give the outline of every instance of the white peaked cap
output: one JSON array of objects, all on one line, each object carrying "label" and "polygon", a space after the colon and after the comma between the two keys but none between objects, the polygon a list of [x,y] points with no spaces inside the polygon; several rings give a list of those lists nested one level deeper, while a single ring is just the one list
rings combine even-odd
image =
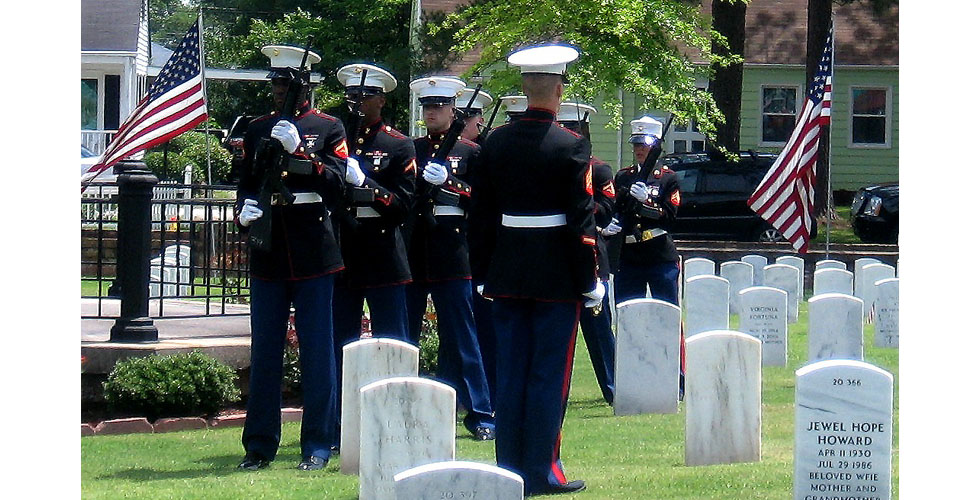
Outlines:
[{"label": "white peaked cap", "polygon": [[589,122],[590,116],[596,113],[598,111],[594,107],[584,104],[572,102],[565,102],[561,103],[557,114],[556,121],[560,122],[579,121],[583,119],[587,122]]},{"label": "white peaked cap", "polygon": [[[471,108],[482,110],[490,105],[493,100],[490,94],[481,90],[473,101]],[[460,96],[456,100],[456,107],[461,109],[466,108],[469,103],[475,89],[465,88]]]},{"label": "white peaked cap", "polygon": [[410,84],[411,91],[417,94],[419,98],[434,97],[455,98],[459,96],[465,86],[465,82],[456,77],[438,76],[432,76],[414,80]]},{"label": "white peaked cap", "polygon": [[513,95],[511,96],[505,96],[501,98],[503,108],[506,113],[519,113],[527,111],[527,97],[523,95]]},{"label": "white peaked cap", "polygon": [[[292,46],[278,45],[268,45],[261,48],[261,53],[270,58],[270,68],[293,68],[298,69],[303,58],[304,49]],[[308,54],[306,62],[306,70],[310,69],[312,65],[321,61],[321,57],[311,50]]]},{"label": "white peaked cap", "polygon": [[656,119],[646,115],[630,122],[631,126],[631,135],[654,136],[660,140],[663,136],[663,123]]},{"label": "white peaked cap", "polygon": [[561,75],[565,73],[567,64],[577,59],[579,55],[578,49],[565,45],[552,44],[530,47],[518,50],[508,57],[508,61],[511,65],[520,66],[521,73],[545,73]]},{"label": "white peaked cap", "polygon": [[339,69],[337,73],[337,77],[341,84],[348,88],[353,87],[357,87],[361,84],[362,73],[366,71],[365,86],[379,88],[386,92],[391,92],[397,85],[397,81],[392,74],[385,70],[376,66],[358,63],[347,65]]}]

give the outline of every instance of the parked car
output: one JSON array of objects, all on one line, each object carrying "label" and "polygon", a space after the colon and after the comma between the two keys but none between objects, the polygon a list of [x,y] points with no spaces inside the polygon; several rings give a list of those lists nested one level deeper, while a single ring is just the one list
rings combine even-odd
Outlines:
[{"label": "parked car", "polygon": [[897,243],[899,228],[899,188],[898,183],[885,183],[862,187],[855,193],[851,207],[851,224],[856,235],[865,243]]},{"label": "parked car", "polygon": [[741,152],[738,160],[733,161],[707,153],[681,153],[666,155],[663,162],[676,173],[681,187],[681,204],[671,233],[678,239],[751,241],[783,241],[782,235],[748,207],[747,201],[777,157],[774,153]]},{"label": "parked car", "polygon": [[[108,168],[101,172],[98,176],[91,180],[89,186],[85,188],[84,193],[88,195],[103,196],[108,196],[117,192],[117,188],[115,184],[117,176],[113,172],[113,168]],[[101,155],[95,153],[83,145],[81,145],[81,175],[85,174],[91,167],[101,160]]]}]

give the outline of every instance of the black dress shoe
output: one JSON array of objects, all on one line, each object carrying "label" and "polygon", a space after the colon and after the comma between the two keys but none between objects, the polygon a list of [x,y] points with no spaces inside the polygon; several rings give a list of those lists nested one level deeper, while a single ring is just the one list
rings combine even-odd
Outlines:
[{"label": "black dress shoe", "polygon": [[252,471],[268,467],[270,462],[270,461],[259,454],[254,452],[247,452],[240,464],[238,466],[239,469],[248,470]]},{"label": "black dress shoe", "polygon": [[585,482],[581,480],[573,480],[575,481],[570,481],[563,485],[550,485],[545,489],[541,491],[531,493],[532,496],[541,495],[551,495],[573,493],[585,490],[586,488]]},{"label": "black dress shoe", "polygon": [[475,429],[474,435],[477,440],[482,441],[495,440],[495,430],[493,427],[485,426],[480,426]]},{"label": "black dress shoe", "polygon": [[310,456],[305,458],[301,461],[297,467],[297,469],[306,471],[319,470],[324,468],[326,464],[326,460],[323,458],[315,456]]}]

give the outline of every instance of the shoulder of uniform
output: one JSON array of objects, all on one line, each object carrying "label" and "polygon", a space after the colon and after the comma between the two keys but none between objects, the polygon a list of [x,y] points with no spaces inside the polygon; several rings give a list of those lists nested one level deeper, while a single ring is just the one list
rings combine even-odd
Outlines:
[{"label": "shoulder of uniform", "polygon": [[584,137],[580,134],[575,132],[564,127],[558,126],[556,123],[555,127],[561,130],[570,134],[577,139],[582,138]]},{"label": "shoulder of uniform", "polygon": [[469,147],[474,148],[478,147],[480,146],[476,143],[468,139],[460,137],[458,141],[458,143],[462,144]]},{"label": "shoulder of uniform", "polygon": [[393,137],[397,139],[408,139],[408,137],[389,125],[383,125],[380,130],[383,131],[388,135]]},{"label": "shoulder of uniform", "polygon": [[259,116],[255,118],[250,122],[248,123],[253,124],[268,120],[276,116],[276,112],[272,112],[265,115]]},{"label": "shoulder of uniform", "polygon": [[335,117],[326,113],[325,113],[318,109],[314,109],[313,114],[319,117],[325,118],[329,120],[335,122],[339,120]]}]

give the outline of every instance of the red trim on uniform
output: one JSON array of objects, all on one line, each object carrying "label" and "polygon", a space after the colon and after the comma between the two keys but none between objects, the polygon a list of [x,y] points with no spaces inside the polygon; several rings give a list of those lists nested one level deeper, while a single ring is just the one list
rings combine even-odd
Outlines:
[{"label": "red trim on uniform", "polygon": [[585,177],[585,190],[591,197],[593,194],[593,171],[591,163],[587,168],[587,171]]},{"label": "red trim on uniform", "polygon": [[407,166],[403,172],[407,173],[410,169],[413,174],[417,174],[417,166],[416,159],[412,158]]},{"label": "red trim on uniform", "polygon": [[615,199],[615,190],[614,183],[610,180],[602,187],[601,191],[606,197]]},{"label": "red trim on uniform", "polygon": [[577,336],[581,307],[581,303],[577,303],[575,313],[575,319],[566,352],[566,362],[562,385],[562,410],[561,421],[557,438],[553,448],[551,467],[552,471],[559,483],[563,485],[567,483],[567,479],[558,464],[561,440],[561,428],[567,408],[567,401],[569,393],[574,353],[575,343]]},{"label": "red trim on uniform", "polygon": [[670,203],[675,206],[680,206],[681,202],[681,195],[679,189],[673,192],[670,196]]},{"label": "red trim on uniform", "polygon": [[595,238],[583,235],[582,238],[582,243],[592,246],[595,246],[596,242]]}]

